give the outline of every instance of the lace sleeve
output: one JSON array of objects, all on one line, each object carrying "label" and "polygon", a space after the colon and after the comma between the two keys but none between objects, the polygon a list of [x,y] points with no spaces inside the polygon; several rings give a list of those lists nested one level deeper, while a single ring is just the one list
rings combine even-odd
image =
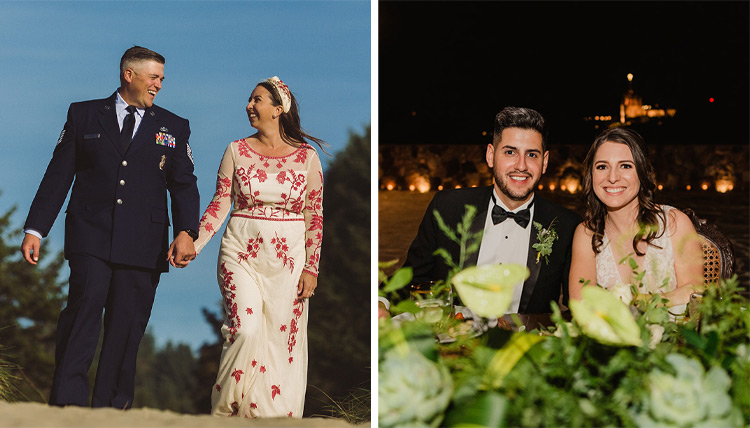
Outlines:
[{"label": "lace sleeve", "polygon": [[195,244],[196,252],[200,253],[201,250],[216,233],[223,223],[231,207],[232,199],[232,179],[234,168],[234,157],[231,143],[227,148],[222,159],[218,172],[216,183],[216,191],[211,201],[207,207],[200,221],[199,230],[199,237]]},{"label": "lace sleeve", "polygon": [[313,154],[308,165],[307,181],[304,212],[306,231],[305,241],[306,249],[306,260],[304,270],[305,271],[317,277],[319,264],[320,252],[322,241],[323,217],[323,177],[321,164],[318,156],[315,150],[311,150]]}]

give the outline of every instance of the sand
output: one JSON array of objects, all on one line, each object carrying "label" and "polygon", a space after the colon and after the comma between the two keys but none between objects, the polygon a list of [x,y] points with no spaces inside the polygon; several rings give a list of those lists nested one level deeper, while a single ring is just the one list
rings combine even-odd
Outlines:
[{"label": "sand", "polygon": [[16,403],[0,402],[0,427],[135,427],[140,428],[163,427],[280,427],[288,428],[295,427],[370,427],[371,424],[353,425],[339,419],[313,418],[296,419],[288,418],[259,419],[223,418],[206,415],[187,415],[169,411],[144,408],[132,409],[125,411],[107,408],[92,409],[71,406],[63,408],[49,406],[45,404],[28,402]]}]

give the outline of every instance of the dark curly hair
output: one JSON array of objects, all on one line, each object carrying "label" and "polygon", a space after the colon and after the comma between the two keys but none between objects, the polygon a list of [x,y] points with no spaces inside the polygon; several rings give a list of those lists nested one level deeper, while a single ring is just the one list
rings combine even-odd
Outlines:
[{"label": "dark curly hair", "polygon": [[598,198],[594,192],[592,180],[594,158],[597,151],[604,142],[613,142],[627,145],[632,153],[636,172],[640,183],[638,195],[639,208],[637,219],[640,229],[633,239],[633,248],[638,257],[646,254],[638,250],[637,244],[643,240],[649,245],[657,245],[650,242],[662,235],[664,231],[659,232],[658,223],[659,218],[662,224],[666,224],[664,212],[654,201],[654,191],[656,187],[653,167],[648,158],[648,153],[643,138],[636,132],[627,128],[617,127],[605,130],[597,136],[587,154],[583,164],[583,175],[582,198],[586,206],[586,211],[584,217],[584,226],[593,231],[592,242],[592,249],[596,255],[600,252],[603,241],[607,208]]}]

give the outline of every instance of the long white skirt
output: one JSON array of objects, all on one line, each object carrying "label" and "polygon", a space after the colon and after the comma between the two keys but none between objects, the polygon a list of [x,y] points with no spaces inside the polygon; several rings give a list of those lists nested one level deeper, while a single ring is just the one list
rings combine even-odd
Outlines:
[{"label": "long white skirt", "polygon": [[225,339],[217,379],[212,392],[212,414],[221,416],[262,417],[277,417],[284,416],[301,418],[303,413],[307,376],[307,336],[308,300],[297,300],[297,286],[305,261],[305,221],[282,221],[251,218],[236,215],[230,218],[221,242],[217,275],[224,302],[226,317],[222,332]]}]

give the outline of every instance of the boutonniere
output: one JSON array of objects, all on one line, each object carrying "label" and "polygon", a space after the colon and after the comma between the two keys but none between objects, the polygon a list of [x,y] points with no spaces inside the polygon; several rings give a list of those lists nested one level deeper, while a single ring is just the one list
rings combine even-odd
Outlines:
[{"label": "boutonniere", "polygon": [[544,228],[542,224],[538,222],[533,222],[533,226],[537,229],[537,242],[531,246],[537,251],[536,263],[539,263],[541,257],[544,257],[547,264],[549,263],[548,256],[551,254],[554,241],[558,239],[558,235],[553,227],[556,220],[555,217],[547,228]]}]

